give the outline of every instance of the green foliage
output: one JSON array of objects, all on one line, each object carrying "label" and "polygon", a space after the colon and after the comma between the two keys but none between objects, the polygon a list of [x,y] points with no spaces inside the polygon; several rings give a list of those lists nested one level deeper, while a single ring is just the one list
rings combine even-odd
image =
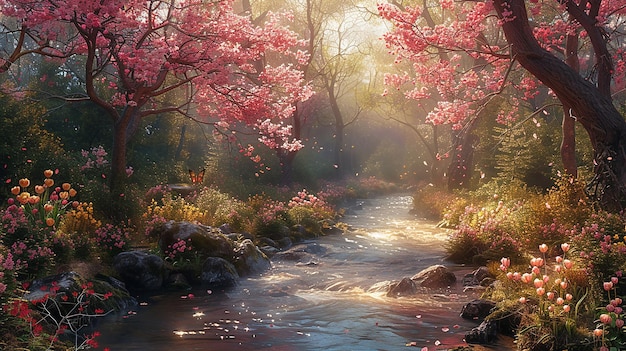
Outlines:
[{"label": "green foliage", "polygon": [[[68,169],[69,160],[59,139],[43,128],[45,110],[39,105],[15,100],[3,94],[0,94],[0,122],[2,126],[0,130],[0,155],[2,167],[0,167],[0,177],[3,181],[23,177],[32,178],[40,175],[40,170],[58,167],[64,169]],[[0,196],[7,196],[6,187],[0,191]]]}]

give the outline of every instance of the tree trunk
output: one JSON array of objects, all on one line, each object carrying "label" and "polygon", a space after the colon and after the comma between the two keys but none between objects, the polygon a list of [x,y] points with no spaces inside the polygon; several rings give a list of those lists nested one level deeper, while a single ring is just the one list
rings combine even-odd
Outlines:
[{"label": "tree trunk", "polygon": [[[595,86],[582,77],[564,62],[542,48],[536,40],[529,24],[524,0],[494,0],[494,7],[503,21],[503,29],[507,40],[511,46],[514,57],[523,67],[547,86],[552,89],[564,106],[570,106],[574,117],[585,128],[594,149],[594,177],[588,188],[591,196],[595,197],[606,210],[620,210],[626,195],[626,123],[609,98]],[[512,12],[506,16],[502,15],[508,11]]]},{"label": "tree trunk", "polygon": [[[564,105],[563,108],[562,133],[562,141],[560,146],[561,158],[565,173],[573,178],[577,178],[577,168],[575,142],[575,121],[570,115],[570,106]],[[566,38],[565,61],[576,73],[579,73],[580,67],[578,53],[578,32],[573,33],[569,33]],[[571,17],[569,21],[573,21]]]}]

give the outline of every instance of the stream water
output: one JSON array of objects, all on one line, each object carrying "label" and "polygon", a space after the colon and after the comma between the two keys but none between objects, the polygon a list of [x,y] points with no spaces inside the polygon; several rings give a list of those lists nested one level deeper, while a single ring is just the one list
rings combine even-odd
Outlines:
[{"label": "stream water", "polygon": [[305,261],[273,261],[273,268],[261,276],[244,278],[238,286],[227,291],[200,289],[139,298],[140,304],[137,309],[104,322],[98,327],[100,350],[181,350],[272,350],[277,351],[330,350],[396,350],[410,346],[439,350],[462,345],[465,332],[476,326],[477,322],[460,319],[459,312],[465,303],[476,297],[473,293],[464,293],[460,283],[451,289],[439,291],[423,291],[414,296],[397,298],[386,297],[385,292],[369,289],[376,283],[408,277],[433,264],[443,264],[454,271],[459,280],[473,269],[443,262],[446,231],[436,228],[433,222],[418,219],[409,214],[412,200],[410,196],[395,195],[364,200],[362,207],[342,219],[354,229],[346,234],[321,237],[308,245],[316,251]]}]

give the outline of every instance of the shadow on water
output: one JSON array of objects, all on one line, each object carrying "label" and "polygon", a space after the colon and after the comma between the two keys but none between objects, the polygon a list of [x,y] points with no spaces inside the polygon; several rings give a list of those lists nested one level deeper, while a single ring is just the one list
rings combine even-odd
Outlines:
[{"label": "shadow on water", "polygon": [[[421,291],[413,297],[389,298],[385,293],[371,288],[377,283],[409,277],[430,265],[442,263],[447,232],[436,228],[434,223],[418,219],[409,214],[411,196],[391,196],[367,200],[361,208],[343,219],[355,229],[343,235],[323,237],[308,244],[316,249],[303,261],[273,261],[273,268],[261,276],[243,279],[240,285],[228,291],[214,291],[203,289],[140,298],[141,303],[136,309],[101,324],[100,349],[121,350],[299,350],[395,350],[409,346],[426,347],[433,350],[462,345],[464,333],[476,326],[475,322],[461,319],[458,315],[463,304],[476,297],[473,293],[465,293],[460,286],[440,291]],[[459,278],[472,269],[446,264]],[[513,349],[508,345],[495,345],[495,350]]]}]

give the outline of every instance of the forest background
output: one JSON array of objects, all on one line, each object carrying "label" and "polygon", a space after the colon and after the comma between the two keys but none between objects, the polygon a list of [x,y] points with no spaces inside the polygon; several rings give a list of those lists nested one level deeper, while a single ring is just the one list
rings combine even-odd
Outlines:
[{"label": "forest background", "polygon": [[[203,183],[227,197],[259,204],[258,193],[286,203],[301,189],[329,194],[330,182],[342,185],[333,200],[395,183],[416,189],[416,209],[427,208],[457,231],[451,239],[451,255],[470,240],[476,251],[467,251],[487,262],[499,262],[500,256],[523,259],[547,240],[557,256],[564,253],[558,241],[571,241],[601,215],[612,233],[593,236],[578,253],[619,253],[624,245],[622,215],[626,182],[624,102],[624,17],[626,6],[615,1],[501,1],[470,3],[449,1],[395,2],[385,4],[310,0],[300,1],[213,2],[197,1],[137,1],[89,3],[74,1],[33,3],[4,0],[2,6],[1,64],[2,108],[0,198],[8,203],[38,204],[23,192],[49,171],[72,188],[94,217],[114,225],[142,226],[151,205],[146,199],[167,184],[188,183],[190,169],[197,174],[205,170]],[[622,259],[594,267],[590,285],[605,282],[622,270]],[[49,226],[44,215],[42,225],[58,229],[63,219],[59,217]],[[242,228],[260,230],[252,218]],[[12,244],[4,236],[5,258]],[[524,239],[523,250],[512,250]],[[488,245],[497,237],[498,249]],[[511,222],[512,213],[524,220]]]}]

